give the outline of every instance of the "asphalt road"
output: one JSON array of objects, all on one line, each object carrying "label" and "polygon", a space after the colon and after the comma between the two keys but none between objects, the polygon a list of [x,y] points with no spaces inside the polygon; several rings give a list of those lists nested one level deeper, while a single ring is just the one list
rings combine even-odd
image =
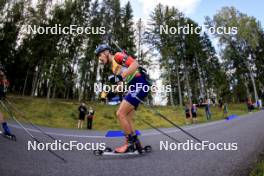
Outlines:
[{"label": "asphalt road", "polygon": [[[110,175],[117,176],[121,175],[132,176],[172,176],[176,175],[183,176],[217,176],[248,175],[248,170],[256,160],[257,156],[264,150],[264,111],[251,114],[227,121],[225,120],[196,125],[185,127],[186,130],[204,141],[228,143],[237,143],[238,150],[234,151],[212,151],[208,150],[200,151],[195,150],[191,151],[177,150],[160,150],[160,141],[167,141],[172,144],[174,142],[153,130],[142,131],[141,141],[145,144],[149,144],[153,147],[153,152],[142,156],[94,156],[92,151],[81,150],[65,151],[55,151],[69,162],[64,163],[46,151],[27,151],[27,143],[32,140],[25,132],[15,124],[11,124],[12,131],[16,134],[18,141],[14,142],[4,138],[0,138],[0,176],[46,176],[50,175],[67,176],[99,176]],[[105,138],[103,132],[80,130],[73,130],[46,128],[41,128],[56,138],[62,140],[63,142],[76,141],[83,143],[106,143],[107,146],[115,147],[123,143],[123,138]],[[180,141],[185,142],[190,138],[178,130],[172,129],[163,129]],[[42,141],[47,142],[53,141],[34,130],[30,130],[32,134]]]}]

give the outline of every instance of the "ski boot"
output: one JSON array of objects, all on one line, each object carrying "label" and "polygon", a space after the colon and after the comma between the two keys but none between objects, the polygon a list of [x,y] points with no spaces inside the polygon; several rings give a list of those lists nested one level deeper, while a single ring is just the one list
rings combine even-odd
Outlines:
[{"label": "ski boot", "polygon": [[144,149],[141,144],[140,140],[138,139],[137,135],[134,135],[133,138],[133,142],[135,146],[135,148],[139,153],[143,153]]},{"label": "ski boot", "polygon": [[115,149],[115,152],[118,153],[123,153],[134,152],[135,150],[133,139],[133,136],[132,135],[128,135],[126,136],[126,140],[125,144]]}]

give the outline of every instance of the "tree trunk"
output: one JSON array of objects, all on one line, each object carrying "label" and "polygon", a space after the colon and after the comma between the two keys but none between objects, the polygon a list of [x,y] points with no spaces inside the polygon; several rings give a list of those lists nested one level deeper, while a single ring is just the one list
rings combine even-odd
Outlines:
[{"label": "tree trunk", "polygon": [[176,70],[177,74],[176,72],[177,80],[178,94],[179,98],[179,102],[180,106],[183,106],[182,95],[181,84],[180,80],[179,71],[178,65],[176,62]]},{"label": "tree trunk", "polygon": [[36,92],[37,85],[39,74],[38,65],[35,69],[35,70],[33,78],[32,88],[31,92],[31,96],[34,96],[35,94],[35,90]]},{"label": "tree trunk", "polygon": [[247,98],[250,97],[251,97],[250,90],[249,92],[248,82],[245,76],[241,75],[241,80],[242,78],[245,88],[246,88]]},{"label": "tree trunk", "polygon": [[27,71],[26,77],[24,83],[23,89],[22,96],[25,96],[25,91],[27,86],[27,82],[29,73],[29,68]]},{"label": "tree trunk", "polygon": [[66,87],[64,91],[64,96],[63,96],[65,100],[66,98],[66,96],[68,88]]},{"label": "tree trunk", "polygon": [[188,103],[192,103],[192,96],[191,89],[189,81],[189,73],[187,65],[185,61],[184,62],[184,69],[185,79],[187,91],[188,101]]},{"label": "tree trunk", "polygon": [[53,89],[52,95],[52,99],[55,99],[56,95],[57,86],[55,85]]},{"label": "tree trunk", "polygon": [[[254,78],[252,70],[248,61],[246,63],[249,71],[249,75],[252,83],[254,94],[255,101],[258,101],[258,95],[256,87],[255,78]],[[249,57],[251,58],[252,56],[253,58],[252,54],[252,52]]]},{"label": "tree trunk", "polygon": [[80,87],[78,89],[78,101],[80,102],[83,98],[83,91],[82,87],[84,86],[80,85]]},{"label": "tree trunk", "polygon": [[67,89],[66,96],[67,101],[69,99],[70,89]]},{"label": "tree trunk", "polygon": [[[170,91],[169,94],[170,98],[170,102],[171,106],[175,106],[173,98],[172,91]],[[171,79],[171,75],[169,75],[169,85],[172,85]]]},{"label": "tree trunk", "polygon": [[46,98],[49,99],[50,98],[51,90],[51,83],[48,84],[48,89]]},{"label": "tree trunk", "polygon": [[249,75],[250,73],[250,78],[253,86],[255,101],[259,100],[258,99],[258,94],[256,88],[255,79],[252,73],[252,71],[250,71]]},{"label": "tree trunk", "polygon": [[198,61],[197,54],[195,54],[195,60],[197,67],[198,71],[199,81],[200,85],[199,83],[200,91],[200,97],[204,99],[205,95],[204,82],[202,77],[201,72],[200,66]]}]

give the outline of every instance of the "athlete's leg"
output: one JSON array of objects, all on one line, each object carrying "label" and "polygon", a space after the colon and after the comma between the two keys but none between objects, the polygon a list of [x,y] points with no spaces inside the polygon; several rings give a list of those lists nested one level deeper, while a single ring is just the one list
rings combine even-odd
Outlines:
[{"label": "athlete's leg", "polygon": [[80,127],[82,130],[83,126],[83,120],[80,120]]},{"label": "athlete's leg", "polygon": [[116,114],[120,123],[121,127],[124,131],[126,135],[134,133],[133,132],[133,128],[130,124],[129,118],[128,117],[129,113],[135,109],[133,105],[132,105],[128,102],[125,100],[124,99],[121,103],[119,108]]},{"label": "athlete's leg", "polygon": [[130,123],[128,116],[132,110],[133,112],[134,110],[134,106],[130,104],[130,103],[125,100],[124,99],[121,103],[119,108],[116,114],[120,123],[121,127],[122,128],[124,132],[126,137],[126,141],[124,145],[119,147],[114,150],[119,153],[123,153],[129,151],[134,151],[134,147],[133,132],[133,128]]},{"label": "athlete's leg", "polygon": [[[139,144],[139,141],[134,133],[133,118],[135,111],[140,102],[138,99],[141,99],[142,101],[147,94],[148,93],[141,90],[135,89],[136,90],[132,90],[126,95],[121,103],[119,108],[117,112],[117,116],[120,122],[120,124],[126,135],[127,140],[127,144],[126,144],[123,146],[116,149],[116,152],[125,152],[130,150],[130,149],[134,150],[134,143],[135,145],[137,140]],[[144,83],[144,80],[139,78],[138,78],[134,80],[134,82],[130,84],[133,85],[140,82]]]},{"label": "athlete's leg", "polygon": [[79,130],[80,126],[81,121],[79,119],[78,122],[77,128],[78,128]]},{"label": "athlete's leg", "polygon": [[133,118],[135,114],[135,110],[132,110],[127,116],[129,122],[132,130],[133,132],[133,141],[135,145],[137,151],[140,152],[141,152],[143,148],[141,143],[135,131],[133,120]]},{"label": "athlete's leg", "polygon": [[4,134],[9,135],[11,135],[10,129],[9,128],[5,120],[4,121],[4,117],[3,113],[0,112],[0,122],[2,125],[3,131],[4,129]]},{"label": "athlete's leg", "polygon": [[134,125],[133,120],[135,112],[135,109],[131,110],[127,115],[127,118],[131,128],[131,130],[134,134],[135,132],[134,126],[133,123]]}]

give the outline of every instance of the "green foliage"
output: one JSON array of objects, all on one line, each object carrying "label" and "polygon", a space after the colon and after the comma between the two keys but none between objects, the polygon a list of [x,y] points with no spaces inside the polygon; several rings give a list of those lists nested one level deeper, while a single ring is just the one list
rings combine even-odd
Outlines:
[{"label": "green foliage", "polygon": [[[101,43],[110,43],[109,38],[116,40],[120,46],[133,56],[137,55],[139,63],[149,69],[151,65],[160,70],[162,83],[172,85],[173,92],[166,94],[168,101],[170,105],[183,105],[184,101],[190,101],[197,102],[199,98],[211,97],[215,95],[230,101],[243,101],[254,92],[255,100],[260,95],[264,96],[262,92],[264,79],[264,33],[261,25],[255,18],[241,12],[232,7],[224,7],[215,15],[213,19],[207,18],[205,23],[215,27],[237,27],[239,33],[228,35],[216,35],[223,47],[218,56],[210,37],[206,33],[200,34],[166,34],[160,32],[160,25],[174,27],[190,25],[197,28],[198,24],[174,7],[170,7],[159,4],[153,10],[150,18],[148,28],[140,19],[135,26],[133,19],[133,9],[129,0],[123,7],[118,0],[89,0],[83,1],[67,0],[57,4],[47,0],[38,0],[34,7],[32,1],[16,0],[18,1],[0,1],[0,63],[6,67],[7,77],[11,82],[9,91],[14,94],[30,96],[44,97],[53,99],[57,98],[94,101],[97,97],[93,83],[98,82],[105,83],[111,71],[108,67],[100,67],[99,62],[94,53],[96,46]],[[59,24],[63,28],[72,25],[83,27],[105,27],[105,31],[112,35],[88,34],[56,34],[37,34],[24,32],[28,25],[40,27],[51,27]],[[152,61],[158,56],[158,64]],[[147,100],[153,100],[150,94]],[[114,50],[117,50],[113,45]]]},{"label": "green foliage", "polygon": [[[134,54],[135,50],[133,20],[133,10],[129,2],[122,8],[119,0],[104,0],[101,5],[98,0],[79,1],[69,0],[62,3],[52,3],[46,0],[39,0],[34,8],[33,3],[20,0],[18,1],[1,1],[0,5],[1,13],[4,18],[1,18],[0,39],[0,63],[6,67],[8,75],[8,79],[12,82],[11,87],[12,92],[19,94],[51,98],[82,99],[94,100],[96,96],[93,89],[93,83],[96,82],[98,63],[98,59],[95,58],[94,51],[97,45],[103,42],[104,36],[91,34],[44,34],[25,33],[27,26],[46,27],[52,27],[58,24],[61,28],[73,25],[81,27],[106,27],[106,32],[111,29],[113,38],[119,41],[121,46],[129,51],[129,53]],[[100,72],[102,79],[102,83],[108,77],[106,69]],[[8,6],[8,10],[3,8]]]},{"label": "green foliage", "polygon": [[[238,10],[233,7],[223,7],[214,17],[213,19],[207,18],[206,23],[210,26],[215,28],[222,27],[228,28],[237,27],[237,33],[229,34],[215,34],[219,39],[220,43],[225,46],[223,52],[223,56],[224,63],[226,70],[232,72],[229,76],[234,80],[230,83],[230,87],[233,87],[234,89],[238,89],[243,86],[236,84],[239,83],[245,83],[246,93],[247,93],[244,99],[251,96],[250,92],[254,92],[254,97],[256,101],[258,98],[258,94],[257,87],[254,74],[256,74],[261,70],[255,70],[254,67],[258,67],[257,59],[256,55],[260,54],[262,49],[260,47],[262,38],[261,37],[261,33],[263,33],[262,27],[258,21],[253,17],[247,15],[238,11]],[[252,85],[246,85],[250,81]]]},{"label": "green foliage", "polygon": [[[174,104],[172,101],[173,99],[182,104],[182,97],[186,94],[186,102],[191,100],[197,102],[199,97],[205,98],[207,92],[213,89],[218,95],[222,93],[226,87],[226,82],[223,86],[223,81],[218,82],[218,80],[223,80],[225,73],[221,66],[215,50],[207,34],[205,33],[201,35],[193,33],[194,34],[185,34],[181,31],[179,31],[175,34],[169,33],[168,34],[161,30],[160,26],[171,28],[172,27],[177,28],[175,27],[193,26],[193,28],[198,27],[197,23],[191,19],[186,17],[175,8],[165,7],[160,4],[158,4],[151,15],[151,25],[146,36],[148,43],[160,52],[160,61],[161,67],[164,71],[162,75],[165,84],[172,84],[173,93],[168,96],[170,104]],[[171,83],[177,82],[177,84],[173,84]],[[211,97],[213,95],[207,95]]]},{"label": "green foliage", "polygon": [[[68,101],[61,99],[48,100],[39,98],[23,97],[12,96],[8,98],[19,110],[25,114],[27,120],[29,120],[36,124],[49,127],[64,128],[76,128],[78,120],[79,113],[78,108],[80,104],[76,101]],[[86,102],[87,107],[92,106],[95,111],[94,124],[94,129],[98,130],[121,129],[119,123],[115,114],[118,106],[113,106],[105,105],[93,102]],[[135,122],[135,127],[138,129],[149,129],[149,127],[140,120],[142,119],[146,120],[153,125],[159,127],[172,127],[168,123],[152,112],[149,108],[142,105],[136,112],[134,120]],[[185,125],[185,112],[182,107],[174,106],[155,106],[155,109],[176,123],[180,125]],[[228,105],[229,115],[234,114],[240,115],[247,114],[247,109],[246,104],[232,104]],[[219,112],[218,107],[212,107],[212,120],[219,120],[224,118],[223,112]],[[198,123],[202,123],[207,122],[205,116],[205,112],[203,108],[198,108]],[[21,114],[14,111],[16,117],[22,122],[27,123],[21,118]],[[5,111],[0,107],[0,111],[4,113],[5,117],[10,120],[12,120]]]},{"label": "green foliage", "polygon": [[264,174],[264,162],[262,161],[263,162],[259,162],[250,174],[250,176],[263,176]]}]

